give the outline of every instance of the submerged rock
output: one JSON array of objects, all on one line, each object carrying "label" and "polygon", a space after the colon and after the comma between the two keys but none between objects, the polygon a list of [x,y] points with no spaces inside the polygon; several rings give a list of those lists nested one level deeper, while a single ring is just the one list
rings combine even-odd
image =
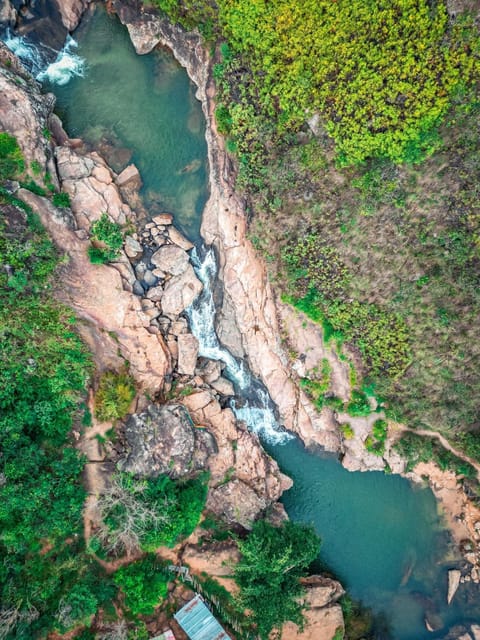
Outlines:
[{"label": "submerged rock", "polygon": [[457,590],[460,583],[461,571],[457,569],[453,569],[448,571],[448,586],[447,603],[450,604]]}]

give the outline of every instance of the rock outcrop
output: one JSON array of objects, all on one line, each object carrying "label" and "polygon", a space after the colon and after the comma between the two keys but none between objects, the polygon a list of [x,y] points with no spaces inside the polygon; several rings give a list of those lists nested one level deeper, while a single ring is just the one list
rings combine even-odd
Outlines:
[{"label": "rock outcrop", "polygon": [[83,14],[91,0],[55,0],[61,15],[62,23],[67,30],[71,32],[77,27]]},{"label": "rock outcrop", "polygon": [[196,428],[184,407],[178,404],[164,405],[155,405],[151,404],[142,413],[131,415],[126,422],[124,430],[127,446],[127,457],[118,464],[122,470],[138,475],[155,477],[161,474],[167,474],[174,478],[183,477],[207,468],[209,458],[218,451],[214,437],[207,430]]}]

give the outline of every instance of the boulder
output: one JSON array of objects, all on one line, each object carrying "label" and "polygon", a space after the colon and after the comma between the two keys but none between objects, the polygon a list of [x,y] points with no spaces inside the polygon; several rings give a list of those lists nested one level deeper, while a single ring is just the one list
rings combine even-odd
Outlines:
[{"label": "boulder", "polygon": [[194,375],[198,352],[199,344],[197,338],[191,334],[186,333],[178,335],[177,341],[178,347],[178,363],[177,367],[178,373],[186,375]]},{"label": "boulder", "polygon": [[212,387],[216,391],[221,395],[226,396],[234,396],[235,392],[233,384],[228,380],[222,376],[216,380],[210,383]]},{"label": "boulder", "polygon": [[234,479],[218,486],[210,491],[207,500],[207,508],[213,513],[219,516],[228,523],[237,523],[247,529],[251,529],[255,520],[267,508],[267,502],[265,498],[260,496],[248,485],[244,482],[238,479]]},{"label": "boulder", "polygon": [[150,288],[149,287],[147,294],[146,293],[146,298],[153,301],[154,302],[160,302],[163,296],[163,288],[160,286],[155,286]]},{"label": "boulder", "polygon": [[461,571],[456,569],[448,570],[448,586],[447,603],[450,604],[457,590],[460,583]]},{"label": "boulder", "polygon": [[60,12],[62,18],[62,22],[66,29],[71,32],[78,26],[80,19],[89,3],[92,0],[54,0]]},{"label": "boulder", "polygon": [[301,580],[302,584],[306,589],[305,602],[310,609],[324,607],[336,601],[346,593],[342,586],[338,581],[319,575],[313,575]]},{"label": "boulder", "polygon": [[0,7],[0,25],[10,27],[14,27],[16,20],[17,15],[15,9],[10,0],[3,0],[2,4]]},{"label": "boulder", "polygon": [[187,251],[191,250],[194,246],[194,244],[188,240],[173,226],[169,226],[168,231],[168,236],[172,243],[178,246],[184,250]]},{"label": "boulder", "polygon": [[167,474],[173,478],[178,478],[205,468],[209,457],[217,451],[215,439],[208,431],[195,428],[185,408],[178,404],[158,406],[151,403],[143,413],[130,415],[125,425],[125,436],[127,443],[127,456],[118,464],[122,470],[144,476],[155,477],[161,474]]},{"label": "boulder", "polygon": [[222,365],[220,361],[211,360],[204,358],[202,358],[199,365],[197,367],[195,373],[200,376],[208,384],[210,384],[218,379],[221,375],[222,369]]},{"label": "boulder", "polygon": [[480,624],[472,624],[470,628],[470,630],[474,640],[480,640]]},{"label": "boulder", "polygon": [[172,277],[166,284],[162,300],[162,305],[163,313],[170,316],[179,316],[186,308],[190,306],[202,290],[203,286],[199,279],[197,278],[191,265],[187,263],[185,271],[181,275]]},{"label": "boulder", "polygon": [[115,181],[118,187],[122,189],[126,189],[132,191],[137,191],[141,188],[142,184],[142,180],[139,172],[137,168],[134,164],[130,164],[118,175]]},{"label": "boulder", "polygon": [[344,621],[341,606],[337,604],[328,607],[310,610],[305,612],[305,621],[303,631],[296,625],[292,622],[288,622],[283,627],[281,636],[282,640],[333,640],[336,636],[338,630],[342,631],[341,637],[343,637]]},{"label": "boulder", "polygon": [[164,213],[153,216],[152,221],[155,225],[159,226],[164,225],[171,225],[173,221],[173,215],[168,213]]},{"label": "boulder", "polygon": [[157,267],[174,276],[179,276],[184,272],[189,264],[189,255],[182,249],[174,245],[163,245],[151,256],[151,263]]},{"label": "boulder", "polygon": [[134,260],[142,256],[143,252],[143,249],[139,242],[131,236],[129,234],[125,239],[124,249],[127,256],[128,257]]}]

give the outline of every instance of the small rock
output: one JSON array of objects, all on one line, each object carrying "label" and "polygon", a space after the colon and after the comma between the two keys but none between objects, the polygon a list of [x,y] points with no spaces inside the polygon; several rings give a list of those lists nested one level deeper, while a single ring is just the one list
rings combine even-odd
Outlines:
[{"label": "small rock", "polygon": [[480,574],[479,570],[475,567],[471,570],[471,578],[474,583],[479,583],[480,581]]},{"label": "small rock", "polygon": [[480,640],[480,625],[474,624],[472,624],[470,628],[470,630],[473,636],[474,640]]},{"label": "small rock", "polygon": [[191,250],[194,246],[194,244],[185,238],[174,226],[170,226],[168,230],[168,234],[170,239],[173,243],[181,248],[186,251]]},{"label": "small rock", "polygon": [[134,268],[137,279],[142,280],[146,271],[147,271],[147,265],[143,262],[139,262]]},{"label": "small rock", "polygon": [[156,225],[171,225],[173,221],[173,215],[168,213],[162,213],[152,217],[152,222]]},{"label": "small rock", "polygon": [[177,337],[178,351],[178,364],[177,368],[179,373],[187,375],[194,375],[195,367],[197,359],[199,344],[197,338],[191,334],[182,334]]},{"label": "small rock", "polygon": [[186,319],[182,318],[180,318],[171,324],[171,332],[174,336],[178,336],[187,332],[188,330],[188,325]]},{"label": "small rock", "polygon": [[156,225],[152,222],[150,222],[145,225],[145,229],[151,231]]},{"label": "small rock", "polygon": [[143,296],[145,292],[144,288],[139,280],[135,280],[132,287],[133,293],[138,296]]},{"label": "small rock", "polygon": [[211,360],[207,359],[202,359],[201,364],[197,368],[195,373],[201,376],[206,383],[210,384],[215,381],[221,376],[222,368],[220,361]]},{"label": "small rock", "polygon": [[125,236],[125,242],[124,249],[126,254],[129,258],[136,259],[140,257],[143,253],[142,247],[138,241],[131,236]]},{"label": "small rock", "polygon": [[219,377],[218,379],[210,383],[213,389],[215,389],[220,395],[227,396],[234,396],[235,393],[233,385],[230,381],[223,377]]},{"label": "small rock", "polygon": [[447,604],[450,604],[457,590],[460,583],[461,571],[457,569],[453,569],[448,571],[448,587]]},{"label": "small rock", "polygon": [[166,344],[169,351],[173,360],[177,361],[178,359],[178,346],[177,342],[175,338],[170,337],[166,340]]},{"label": "small rock", "polygon": [[147,269],[144,274],[142,279],[147,286],[148,287],[153,287],[158,283],[157,279],[153,273],[153,272]]},{"label": "small rock", "polygon": [[166,275],[164,271],[158,268],[156,268],[152,270],[153,275],[157,278],[162,279],[164,279]]},{"label": "small rock", "polygon": [[142,180],[139,172],[137,168],[134,164],[128,166],[117,176],[116,181],[117,186],[121,188],[127,188],[130,190],[137,191],[141,188],[142,184]]},{"label": "small rock", "polygon": [[155,302],[159,302],[161,299],[163,295],[163,288],[160,286],[150,287],[146,295],[147,299],[148,299]]}]

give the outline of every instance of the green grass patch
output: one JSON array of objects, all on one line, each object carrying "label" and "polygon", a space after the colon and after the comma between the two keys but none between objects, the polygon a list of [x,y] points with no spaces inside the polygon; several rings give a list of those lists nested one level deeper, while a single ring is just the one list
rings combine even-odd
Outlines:
[{"label": "green grass patch", "polygon": [[103,422],[108,421],[113,421],[123,418],[128,412],[131,404],[136,394],[134,379],[128,373],[118,373],[107,371],[101,376],[95,396],[95,415],[97,419]]}]

